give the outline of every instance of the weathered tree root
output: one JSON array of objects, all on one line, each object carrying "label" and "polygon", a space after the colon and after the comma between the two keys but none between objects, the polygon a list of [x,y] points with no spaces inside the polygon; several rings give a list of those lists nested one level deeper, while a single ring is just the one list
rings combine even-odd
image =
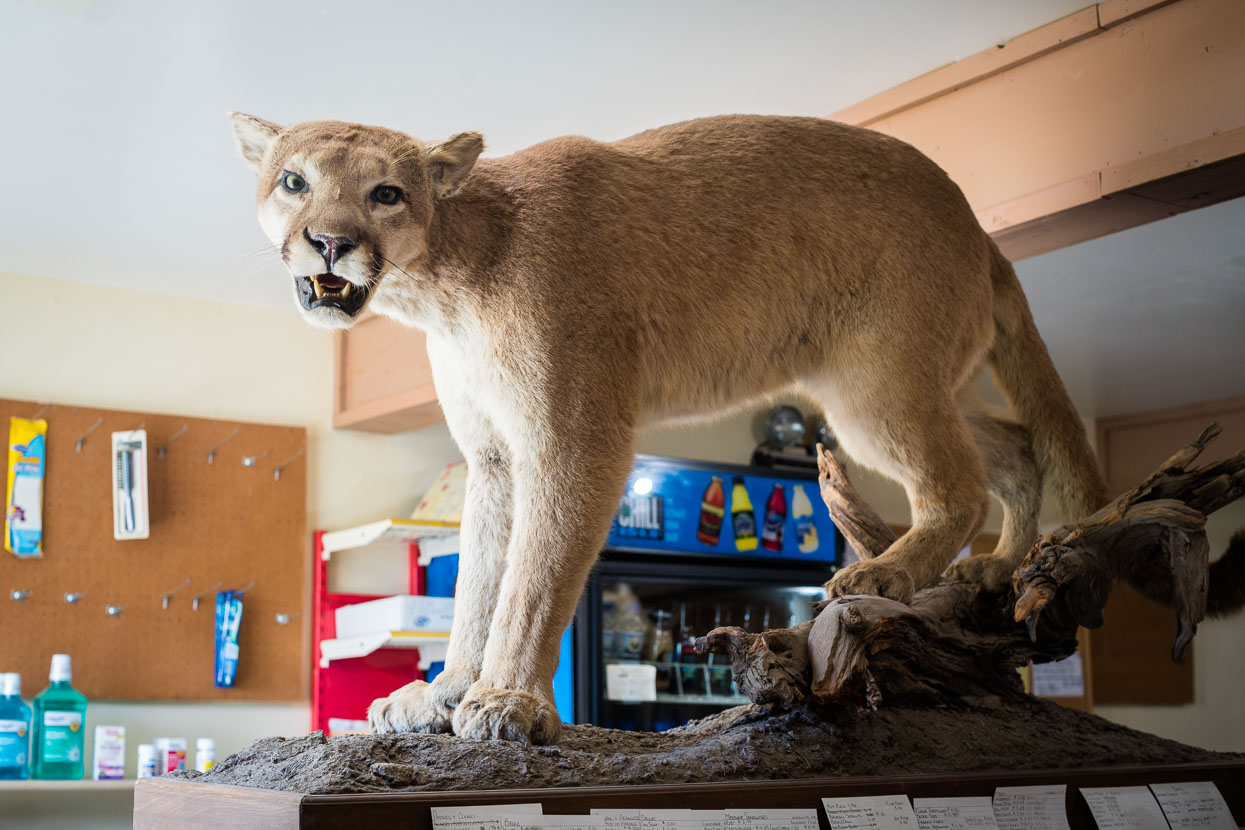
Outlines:
[{"label": "weathered tree root", "polygon": [[[1205,516],[1245,495],[1245,453],[1197,468],[1190,465],[1221,430],[1212,424],[1197,440],[1171,457],[1139,485],[1080,522],[1064,526],[1039,539],[1013,576],[1012,591],[991,592],[968,582],[945,582],[918,592],[909,606],[875,596],[844,596],[823,604],[816,620],[794,628],[752,634],[737,628],[717,628],[697,641],[697,650],[729,654],[739,687],[754,703],[785,708],[809,702],[877,707],[884,701],[914,703],[993,697],[1016,698],[1024,694],[1017,667],[1061,659],[1076,651],[1078,626],[1095,627],[1103,623],[1102,609],[1116,579],[1124,579],[1153,599],[1176,610],[1178,627],[1172,658],[1180,661],[1209,607],[1223,613],[1245,604],[1245,595],[1234,576],[1245,571],[1245,543],[1239,535],[1221,561],[1209,566]],[[896,537],[859,496],[830,452],[819,446],[821,491],[835,521],[861,559],[880,555]],[[1225,573],[1224,591],[1212,596],[1211,573]]]}]

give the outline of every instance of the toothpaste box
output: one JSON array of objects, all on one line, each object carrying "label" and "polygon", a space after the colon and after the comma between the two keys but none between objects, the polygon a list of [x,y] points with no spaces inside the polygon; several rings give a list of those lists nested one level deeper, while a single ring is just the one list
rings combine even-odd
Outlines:
[{"label": "toothpaste box", "polygon": [[435,633],[449,633],[453,620],[454,599],[450,597],[434,597],[400,595],[341,607],[335,610],[337,638],[363,635],[384,631],[415,631]]},{"label": "toothpaste box", "polygon": [[116,780],[125,778],[125,730],[123,726],[114,726],[96,725],[94,734],[93,773],[94,780]]}]

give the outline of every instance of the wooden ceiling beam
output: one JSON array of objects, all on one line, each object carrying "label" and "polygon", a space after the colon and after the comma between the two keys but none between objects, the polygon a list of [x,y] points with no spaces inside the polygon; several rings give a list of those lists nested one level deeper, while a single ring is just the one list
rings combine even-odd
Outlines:
[{"label": "wooden ceiling beam", "polygon": [[1245,4],[1237,0],[1107,0],[985,51],[939,69],[831,115],[833,119],[876,129],[910,142],[939,162],[962,188],[982,223],[1012,260],[1021,259],[1245,194]]}]

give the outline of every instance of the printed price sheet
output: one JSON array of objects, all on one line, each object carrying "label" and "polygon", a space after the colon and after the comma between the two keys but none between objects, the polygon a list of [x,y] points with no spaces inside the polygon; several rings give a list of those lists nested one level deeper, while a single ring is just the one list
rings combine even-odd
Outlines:
[{"label": "printed price sheet", "polygon": [[917,830],[917,820],[907,796],[901,794],[890,796],[864,796],[845,798],[823,798],[822,803],[832,830]]},{"label": "printed price sheet", "polygon": [[1039,785],[1032,786],[997,787],[993,800],[993,810],[996,823],[1000,830],[1070,830],[1066,813],[1066,785]]}]

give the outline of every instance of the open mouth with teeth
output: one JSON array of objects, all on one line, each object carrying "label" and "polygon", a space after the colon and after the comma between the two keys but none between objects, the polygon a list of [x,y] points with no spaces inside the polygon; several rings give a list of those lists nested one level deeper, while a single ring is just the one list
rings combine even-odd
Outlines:
[{"label": "open mouth with teeth", "polygon": [[326,273],[310,277],[296,277],[296,286],[299,299],[304,309],[311,310],[323,307],[337,308],[352,316],[356,315],[362,308],[368,296],[368,288],[355,285],[342,277],[330,273]]}]

